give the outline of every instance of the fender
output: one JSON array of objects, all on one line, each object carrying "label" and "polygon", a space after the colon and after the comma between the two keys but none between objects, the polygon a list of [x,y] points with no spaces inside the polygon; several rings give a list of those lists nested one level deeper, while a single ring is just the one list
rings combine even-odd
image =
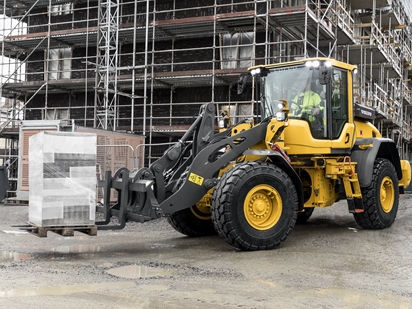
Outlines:
[{"label": "fender", "polygon": [[353,162],[357,162],[356,170],[361,187],[368,187],[372,181],[373,171],[372,167],[376,158],[384,158],[390,161],[394,166],[399,180],[402,179],[402,172],[400,160],[398,152],[394,141],[388,138],[367,138],[363,139],[357,139],[353,148],[352,149],[351,159]]},{"label": "fender", "polygon": [[291,179],[295,186],[298,197],[299,205],[299,211],[302,211],[304,206],[304,199],[303,188],[302,183],[300,178],[294,169],[286,159],[279,152],[275,152],[269,156],[270,160],[276,165],[282,168],[288,175]]},{"label": "fender", "polygon": [[270,162],[279,167],[288,174],[295,186],[296,191],[298,196],[298,200],[299,206],[298,211],[302,211],[304,207],[304,201],[303,186],[300,178],[293,167],[290,164],[280,152],[271,150],[252,150],[248,150],[243,153],[249,155],[260,156],[269,158]]}]

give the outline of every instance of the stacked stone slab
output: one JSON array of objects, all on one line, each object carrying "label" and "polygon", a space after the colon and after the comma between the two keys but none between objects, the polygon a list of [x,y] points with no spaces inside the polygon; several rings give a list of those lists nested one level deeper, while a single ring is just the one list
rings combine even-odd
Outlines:
[{"label": "stacked stone slab", "polygon": [[96,175],[96,135],[87,133],[65,132],[50,132],[44,131],[30,137],[29,142],[29,222],[41,227],[62,226],[89,226],[95,224]]}]

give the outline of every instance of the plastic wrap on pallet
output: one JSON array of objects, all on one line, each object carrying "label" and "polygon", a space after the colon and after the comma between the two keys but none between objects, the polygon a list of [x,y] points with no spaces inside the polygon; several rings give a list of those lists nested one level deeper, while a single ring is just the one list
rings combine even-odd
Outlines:
[{"label": "plastic wrap on pallet", "polygon": [[95,224],[96,176],[96,135],[88,133],[66,132],[49,132],[45,131],[29,137],[29,222],[42,227],[59,226],[87,226]]}]

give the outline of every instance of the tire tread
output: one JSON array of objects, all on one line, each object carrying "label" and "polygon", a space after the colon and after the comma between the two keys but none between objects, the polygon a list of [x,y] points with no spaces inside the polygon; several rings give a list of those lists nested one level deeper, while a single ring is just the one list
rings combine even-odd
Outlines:
[{"label": "tire tread", "polygon": [[198,237],[215,235],[216,233],[212,220],[202,220],[196,217],[192,214],[190,209],[185,209],[172,214],[172,215],[167,218],[169,224],[177,231],[181,233],[190,237]]},{"label": "tire tread", "polygon": [[[298,199],[296,190],[291,180],[285,172],[274,165],[266,163],[246,162],[226,172],[221,178],[219,184],[215,187],[215,191],[212,197],[212,217],[213,223],[217,232],[226,242],[235,247],[244,251],[265,250],[273,249],[279,246],[288,236],[292,231],[296,222],[298,210],[297,211]],[[293,204],[297,206],[293,210],[293,217],[284,235],[275,241],[268,244],[262,244],[258,245],[252,244],[242,239],[238,234],[234,225],[227,200],[232,200],[234,189],[245,176],[253,171],[258,171],[260,170],[278,175],[290,190],[290,195],[293,200]]]},{"label": "tire tread", "polygon": [[396,177],[396,172],[394,166],[389,160],[381,158],[377,158],[374,163],[372,180],[371,184],[367,187],[361,188],[362,194],[362,199],[364,207],[364,213],[355,213],[354,217],[356,221],[362,228],[369,229],[382,229],[391,226],[395,219],[398,205],[398,197],[399,191],[395,188],[395,196],[394,214],[390,218],[389,222],[384,223],[383,219],[379,213],[378,207],[380,207],[379,200],[379,183],[378,185],[379,177],[384,169],[389,169]]}]

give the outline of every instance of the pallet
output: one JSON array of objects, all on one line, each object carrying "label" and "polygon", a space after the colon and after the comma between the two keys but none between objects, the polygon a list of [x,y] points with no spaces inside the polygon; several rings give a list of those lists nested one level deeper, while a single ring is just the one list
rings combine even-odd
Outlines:
[{"label": "pallet", "polygon": [[27,225],[19,226],[19,228],[39,237],[47,237],[47,232],[51,231],[62,236],[74,236],[74,232],[80,232],[86,234],[90,236],[97,236],[97,225],[89,226],[71,226],[63,227],[65,226],[58,227],[60,226],[50,227],[41,227],[34,224],[28,221]]},{"label": "pallet", "polygon": [[2,201],[3,205],[8,206],[27,206],[29,205],[29,201],[27,200],[18,199],[14,197],[10,197],[12,198],[6,198]]}]

